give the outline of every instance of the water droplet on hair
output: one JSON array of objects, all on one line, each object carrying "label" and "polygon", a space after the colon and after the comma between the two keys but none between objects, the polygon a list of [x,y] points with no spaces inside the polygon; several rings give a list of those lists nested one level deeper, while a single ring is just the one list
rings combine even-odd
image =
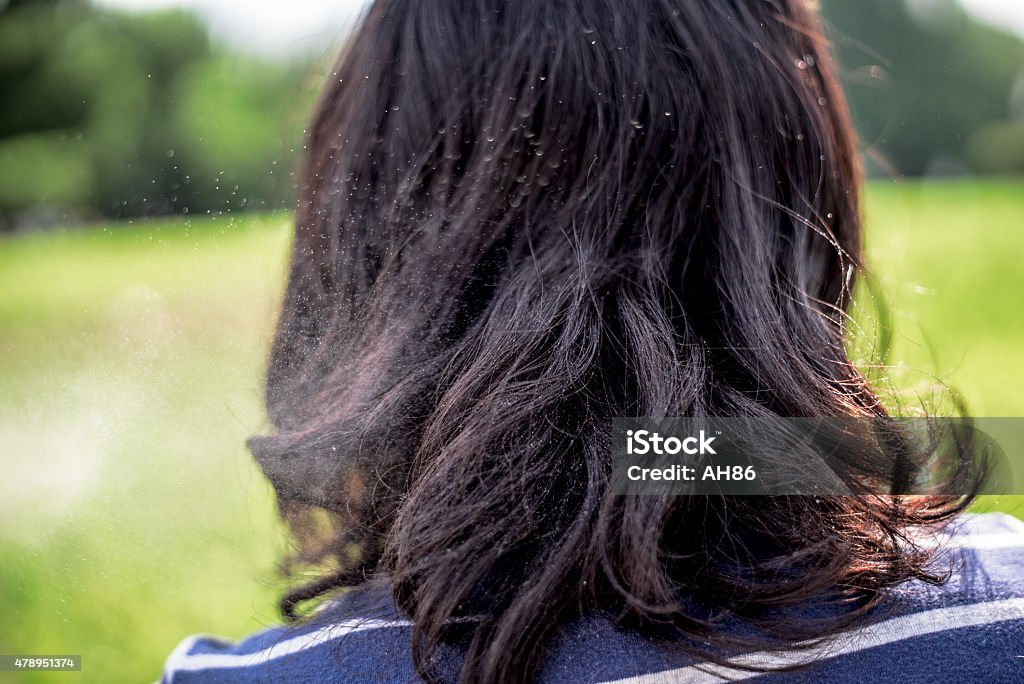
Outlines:
[{"label": "water droplet on hair", "polygon": [[829,219],[833,219],[834,215],[834,214],[830,212],[831,213],[827,213],[827,218]]},{"label": "water droplet on hair", "polygon": [[669,117],[671,116],[671,112],[667,111],[665,112],[665,116]]},{"label": "water droplet on hair", "polygon": [[635,128],[637,129],[641,129],[643,128],[643,124],[638,120],[634,119],[630,119],[629,123]]},{"label": "water droplet on hair", "polygon": [[801,59],[797,60],[796,64],[797,68],[801,70],[805,70],[807,69],[809,65],[808,64],[805,60]]},{"label": "water droplet on hair", "polygon": [[827,99],[821,96],[818,100],[818,104],[821,106],[826,106],[828,103]]}]

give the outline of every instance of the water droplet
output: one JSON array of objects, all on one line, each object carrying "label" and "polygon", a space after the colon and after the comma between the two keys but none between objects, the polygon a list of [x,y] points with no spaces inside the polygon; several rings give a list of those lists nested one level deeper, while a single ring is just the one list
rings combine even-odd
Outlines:
[{"label": "water droplet", "polygon": [[665,116],[669,117],[671,116],[671,112],[667,111],[665,112]]},{"label": "water droplet", "polygon": [[808,64],[805,60],[801,59],[796,62],[796,64],[797,68],[801,70],[805,70],[808,68]]},{"label": "water droplet", "polygon": [[826,214],[828,219],[832,219],[834,216],[834,214],[830,212]]},{"label": "water droplet", "polygon": [[818,100],[818,104],[821,106],[826,106],[828,102],[826,98],[822,97],[821,96]]}]

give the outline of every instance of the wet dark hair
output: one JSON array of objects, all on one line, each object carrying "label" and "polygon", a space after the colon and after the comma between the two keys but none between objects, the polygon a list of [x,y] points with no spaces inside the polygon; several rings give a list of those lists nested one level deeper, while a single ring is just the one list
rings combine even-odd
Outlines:
[{"label": "wet dark hair", "polygon": [[[546,643],[559,625],[589,610],[622,624],[720,654],[747,647],[780,648],[843,629],[878,603],[886,589],[913,577],[939,583],[926,552],[911,543],[913,528],[950,519],[965,503],[958,499],[896,496],[731,498],[611,495],[609,488],[612,416],[886,416],[883,405],[843,348],[847,311],[860,262],[859,173],[854,137],[816,14],[804,0],[515,0],[377,0],[351,38],[325,88],[309,133],[289,279],[268,368],[266,399],[273,432],[249,442],[302,546],[299,561],[316,563],[321,576],[287,594],[281,608],[295,619],[299,602],[378,576],[389,577],[397,604],[413,618],[415,664],[427,678],[439,643],[465,640],[464,681],[522,680],[534,676]],[[756,628],[756,638],[720,630],[722,614],[737,616]],[[815,602],[838,609],[803,621],[788,609]]]}]

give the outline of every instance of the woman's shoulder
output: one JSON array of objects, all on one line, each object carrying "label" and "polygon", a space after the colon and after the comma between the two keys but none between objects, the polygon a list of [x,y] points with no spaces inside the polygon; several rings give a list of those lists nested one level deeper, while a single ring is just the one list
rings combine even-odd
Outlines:
[{"label": "woman's shoulder", "polygon": [[165,684],[186,684],[192,682],[329,682],[416,681],[408,651],[411,641],[411,623],[398,613],[384,588],[375,583],[350,590],[325,605],[308,619],[294,625],[276,625],[236,642],[209,635],[194,635],[181,642],[166,660],[161,682]]},{"label": "woman's shoulder", "polygon": [[[808,668],[778,676],[790,681],[808,680],[853,681],[900,677],[910,681],[954,681],[986,677],[995,682],[1024,677],[1024,523],[1004,514],[964,515],[948,537],[939,541],[945,549],[939,562],[948,562],[953,575],[942,587],[911,581],[895,591],[870,624],[840,635],[822,646],[792,654],[752,653],[739,659],[749,665],[774,667],[813,662]],[[162,681],[168,684],[196,682],[417,682],[411,659],[412,625],[395,607],[387,586],[371,584],[352,590],[298,626],[276,626],[234,643],[209,636],[194,636],[182,642],[167,660]],[[602,618],[585,617],[565,627],[550,645],[539,675],[540,681],[609,682],[708,681],[752,677],[751,672],[722,670],[709,663],[685,660],[639,634],[620,630]],[[458,654],[454,651],[439,655],[438,667],[457,680]],[[757,681],[770,681],[777,676],[760,674]]]},{"label": "woman's shoulder", "polygon": [[[1024,523],[1004,513],[963,514],[947,535],[925,542],[942,546],[935,563],[949,566],[951,579],[940,587],[912,580],[894,590],[863,625],[809,648],[792,652],[754,652],[732,659],[735,663],[761,669],[799,668],[770,673],[739,669],[725,669],[709,661],[684,661],[638,635],[625,635],[607,625],[582,622],[558,637],[541,673],[543,682],[582,681],[610,684],[655,684],[671,682],[714,682],[755,679],[758,683],[900,681],[911,682],[1024,681]],[[589,661],[603,668],[580,678],[579,663]]]},{"label": "woman's shoulder", "polygon": [[1024,681],[1024,522],[1003,513],[963,514],[946,536],[928,541],[942,546],[935,563],[947,566],[951,574],[947,583],[937,586],[917,581],[903,583],[877,610],[874,621],[836,637],[812,654],[816,663],[795,680],[847,682],[901,680],[909,682]]}]

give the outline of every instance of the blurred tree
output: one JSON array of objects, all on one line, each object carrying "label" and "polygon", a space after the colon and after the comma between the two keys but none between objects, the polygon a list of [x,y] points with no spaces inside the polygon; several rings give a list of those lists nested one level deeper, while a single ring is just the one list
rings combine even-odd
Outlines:
[{"label": "blurred tree", "polygon": [[1024,173],[1024,117],[1011,121],[1004,121],[991,124],[979,130],[971,136],[966,151],[966,159],[969,167],[985,172],[1006,175]]},{"label": "blurred tree", "polygon": [[64,221],[79,215],[129,216],[178,212],[208,212],[246,207],[277,208],[290,203],[292,163],[310,98],[303,76],[307,65],[266,64],[213,50],[204,26],[196,16],[180,9],[143,13],[121,13],[97,8],[82,0],[20,0],[0,8],[0,228],[13,226],[18,219],[34,222]]},{"label": "blurred tree", "polygon": [[1011,95],[1018,79],[1024,78],[1024,40],[971,19],[954,0],[820,0],[844,71],[844,85],[869,158],[869,167],[878,173],[916,175],[938,172],[1023,173],[1022,154],[1006,154],[996,149],[1003,144],[1024,150],[1021,125],[1011,125]]},{"label": "blurred tree", "polygon": [[200,207],[209,211],[251,208],[267,209],[288,205],[292,196],[293,184],[292,169],[296,146],[301,143],[301,127],[308,112],[307,106],[298,106],[304,69],[224,55],[191,66],[179,75],[168,111],[174,144],[167,152],[188,175],[175,195],[175,208]]}]

